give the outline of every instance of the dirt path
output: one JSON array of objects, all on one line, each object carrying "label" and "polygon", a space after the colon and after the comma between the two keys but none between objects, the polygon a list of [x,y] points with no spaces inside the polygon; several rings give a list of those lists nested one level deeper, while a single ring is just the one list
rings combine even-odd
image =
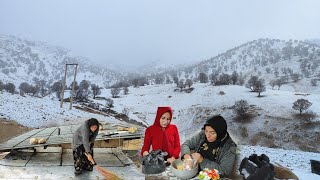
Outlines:
[{"label": "dirt path", "polygon": [[14,121],[9,121],[2,119],[0,119],[0,143],[5,141],[11,138],[19,135],[26,132],[31,130],[31,128],[28,128],[23,126],[19,124]]}]

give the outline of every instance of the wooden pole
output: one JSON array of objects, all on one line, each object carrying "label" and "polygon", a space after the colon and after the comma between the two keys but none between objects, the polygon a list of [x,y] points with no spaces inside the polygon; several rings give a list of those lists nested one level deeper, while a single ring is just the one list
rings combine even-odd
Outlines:
[{"label": "wooden pole", "polygon": [[70,108],[69,108],[71,111],[72,107],[73,97],[75,85],[76,78],[77,72],[78,64],[76,64],[74,77],[72,89],[71,93],[70,102]]},{"label": "wooden pole", "polygon": [[66,83],[67,69],[67,63],[66,66],[65,71],[64,82],[62,88],[61,94],[60,97],[61,98],[60,101],[61,101],[60,108],[64,107],[63,106],[64,96],[64,92]]}]

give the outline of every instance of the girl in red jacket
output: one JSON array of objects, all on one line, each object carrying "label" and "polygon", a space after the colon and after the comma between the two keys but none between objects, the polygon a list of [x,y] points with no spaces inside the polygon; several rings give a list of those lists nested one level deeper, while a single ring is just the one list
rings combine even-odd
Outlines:
[{"label": "girl in red jacket", "polygon": [[[144,144],[141,151],[141,155],[143,156],[148,155],[151,150],[156,150],[160,149],[161,151],[169,153],[168,154],[167,159],[166,159],[168,163],[172,163],[174,160],[179,158],[180,148],[180,139],[177,127],[175,125],[171,124],[170,125],[172,118],[172,111],[171,107],[158,107],[158,108],[154,124],[147,128],[145,132],[144,143]],[[152,146],[152,149],[150,149],[150,146]]]}]

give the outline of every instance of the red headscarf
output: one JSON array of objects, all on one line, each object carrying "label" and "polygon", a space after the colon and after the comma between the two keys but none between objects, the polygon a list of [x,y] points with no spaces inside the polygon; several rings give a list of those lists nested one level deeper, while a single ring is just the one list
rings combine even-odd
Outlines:
[{"label": "red headscarf", "polygon": [[[142,148],[141,155],[145,151],[149,151],[151,145],[152,145],[152,149],[155,150],[159,149],[163,151],[168,152],[168,157],[172,157],[173,155],[176,159],[177,158],[179,157],[180,149],[180,140],[178,131],[176,126],[172,124],[170,124],[172,119],[172,111],[171,107],[158,107],[155,120],[153,125],[147,128],[144,139],[144,144]],[[171,113],[170,114],[170,121],[168,125],[164,130],[160,124],[160,120],[162,115],[167,112]]]}]

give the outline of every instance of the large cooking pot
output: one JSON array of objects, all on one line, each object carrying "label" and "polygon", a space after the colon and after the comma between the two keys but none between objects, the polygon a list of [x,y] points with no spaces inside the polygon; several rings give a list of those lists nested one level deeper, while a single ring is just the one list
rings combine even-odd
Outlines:
[{"label": "large cooking pot", "polygon": [[[198,163],[196,161],[189,159],[191,160],[185,160],[183,161],[179,159],[177,159],[173,161],[170,166],[170,169],[173,174],[180,179],[190,179],[197,175],[198,173]],[[187,170],[185,164],[193,164],[193,167],[188,167]],[[192,161],[191,163],[186,161]]]}]

